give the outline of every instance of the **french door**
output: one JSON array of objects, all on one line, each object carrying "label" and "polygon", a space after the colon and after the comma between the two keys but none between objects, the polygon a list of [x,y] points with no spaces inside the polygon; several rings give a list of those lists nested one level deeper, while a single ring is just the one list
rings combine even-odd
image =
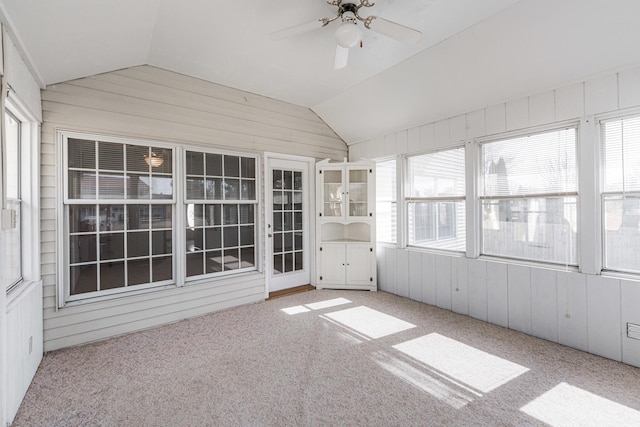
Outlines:
[{"label": "french door", "polygon": [[271,292],[309,284],[311,275],[310,238],[310,206],[311,196],[310,167],[313,163],[309,161],[284,158],[267,157],[266,174],[266,239],[267,292]]}]

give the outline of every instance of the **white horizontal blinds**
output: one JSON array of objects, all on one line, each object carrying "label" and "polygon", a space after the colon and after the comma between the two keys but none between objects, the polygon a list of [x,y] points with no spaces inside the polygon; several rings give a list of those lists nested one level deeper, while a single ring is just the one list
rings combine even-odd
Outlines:
[{"label": "white horizontal blinds", "polygon": [[68,137],[66,141],[67,177],[67,196],[65,204],[67,242],[68,280],[68,293],[72,299],[99,294],[120,292],[137,285],[165,284],[173,282],[173,149],[94,139]]},{"label": "white horizontal blinds", "polygon": [[456,251],[464,251],[466,246],[465,237],[466,224],[465,203],[465,158],[464,147],[449,150],[414,156],[407,158],[407,195],[405,199],[407,205],[408,245]]},{"label": "white horizontal blinds", "polygon": [[397,235],[397,209],[396,186],[396,158],[387,160],[376,162],[376,230],[377,241],[388,243],[396,243]]},{"label": "white horizontal blinds", "polygon": [[480,186],[482,209],[482,254],[570,265],[577,265],[577,207],[576,128],[572,127],[485,143],[481,145],[481,179]]},{"label": "white horizontal blinds", "polygon": [[482,168],[483,172],[481,189],[484,196],[509,196],[541,194],[573,193],[577,192],[576,157],[576,128],[570,128],[530,135],[488,143],[482,145]]},{"label": "white horizontal blinds", "polygon": [[257,163],[255,157],[226,154],[186,151],[185,159],[186,185],[186,242],[186,265],[187,277],[197,277],[241,270],[253,270],[256,266],[256,174]]},{"label": "white horizontal blinds", "polygon": [[627,272],[640,273],[640,116],[635,116],[601,122],[601,145],[602,187],[603,233],[604,257],[603,264],[605,269]]}]

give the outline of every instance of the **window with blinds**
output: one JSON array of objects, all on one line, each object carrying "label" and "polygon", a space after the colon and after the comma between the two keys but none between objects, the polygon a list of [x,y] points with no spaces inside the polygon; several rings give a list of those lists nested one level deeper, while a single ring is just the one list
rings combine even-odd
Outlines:
[{"label": "window with blinds", "polygon": [[464,251],[466,246],[465,239],[466,220],[465,207],[465,156],[464,147],[426,154],[407,157],[406,192],[405,200],[407,211],[408,245],[454,251]]},{"label": "window with blinds", "polygon": [[576,142],[577,128],[572,127],[483,143],[481,149],[480,198],[482,215],[481,254],[567,265],[577,265],[577,195]]},{"label": "window with blinds", "polygon": [[396,243],[397,235],[397,210],[396,187],[396,159],[383,160],[376,162],[376,237],[378,242],[391,243]]},{"label": "window with blinds", "polygon": [[602,189],[603,265],[605,269],[625,272],[640,273],[640,116],[633,116],[604,121],[600,122],[601,138],[601,147]]},{"label": "window with blinds", "polygon": [[93,139],[65,137],[66,175],[65,210],[67,242],[66,264],[68,279],[68,295],[71,300],[83,297],[117,292],[144,285],[166,284],[174,282],[173,271],[173,208],[174,202],[173,149]]},{"label": "window with blinds", "polygon": [[256,249],[256,159],[252,157],[190,151],[186,151],[186,191],[185,198],[186,220],[186,272],[188,277],[209,275],[232,271],[255,269]]}]

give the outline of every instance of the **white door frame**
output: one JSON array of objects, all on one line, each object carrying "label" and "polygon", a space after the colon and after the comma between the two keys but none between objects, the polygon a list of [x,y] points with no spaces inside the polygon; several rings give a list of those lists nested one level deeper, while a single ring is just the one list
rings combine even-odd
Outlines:
[{"label": "white door frame", "polygon": [[316,235],[315,237],[316,203],[315,166],[316,160],[312,158],[300,156],[269,152],[265,152],[263,157],[264,161],[263,178],[264,185],[263,190],[264,198],[263,233],[263,241],[265,288],[265,298],[268,298],[270,290],[270,282],[273,268],[272,251],[272,240],[268,235],[273,231],[266,226],[271,222],[272,210],[272,206],[267,203],[270,197],[270,188],[272,184],[272,178],[270,175],[270,168],[271,160],[287,160],[307,163],[308,167],[307,189],[308,199],[308,205],[307,214],[303,218],[307,225],[308,231],[308,265],[309,263],[310,284],[315,286],[316,266],[315,245]]}]

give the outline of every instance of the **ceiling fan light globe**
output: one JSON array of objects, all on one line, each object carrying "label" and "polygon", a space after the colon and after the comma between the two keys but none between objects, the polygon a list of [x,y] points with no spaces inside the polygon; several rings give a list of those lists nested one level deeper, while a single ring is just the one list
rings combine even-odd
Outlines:
[{"label": "ceiling fan light globe", "polygon": [[345,22],[337,29],[335,33],[335,37],[337,42],[341,47],[348,48],[356,46],[362,39],[362,32],[355,23],[349,22]]}]

